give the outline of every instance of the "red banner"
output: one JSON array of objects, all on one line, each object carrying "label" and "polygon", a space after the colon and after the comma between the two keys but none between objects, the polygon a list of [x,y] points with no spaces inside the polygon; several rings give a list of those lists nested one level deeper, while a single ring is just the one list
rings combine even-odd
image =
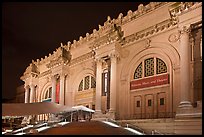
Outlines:
[{"label": "red banner", "polygon": [[60,87],[60,82],[58,80],[56,87],[56,98],[55,102],[59,104],[59,99]]},{"label": "red banner", "polygon": [[130,84],[130,90],[138,89],[143,88],[155,86],[166,84],[170,83],[169,82],[169,74],[163,74],[165,75],[161,75],[153,77],[143,79],[131,81]]}]

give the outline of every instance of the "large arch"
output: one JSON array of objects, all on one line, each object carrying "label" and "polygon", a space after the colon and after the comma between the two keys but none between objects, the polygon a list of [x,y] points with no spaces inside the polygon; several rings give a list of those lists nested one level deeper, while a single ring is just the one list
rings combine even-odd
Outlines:
[{"label": "large arch", "polygon": [[[89,90],[89,92],[82,92],[80,93],[78,92],[78,87],[81,81],[84,77],[88,75],[94,77],[95,79],[94,71],[93,69],[87,68],[86,69],[81,71],[78,73],[77,72],[74,81],[73,79],[73,84],[71,85],[73,85],[72,89],[73,93],[73,101],[74,105],[79,105],[78,103],[81,102],[80,104],[81,106],[81,103],[83,103],[84,105],[85,101],[83,102],[82,100],[82,102],[77,99],[81,98],[80,97],[80,95],[81,93],[84,94],[85,94],[89,96],[95,92]],[[92,100],[94,99],[93,97],[95,96],[90,97],[93,98],[91,99],[93,104],[94,102],[95,104],[95,100]],[[92,104],[91,103],[87,103],[89,104],[89,107],[94,107],[90,105]]]},{"label": "large arch", "polygon": [[147,48],[141,48],[137,50],[137,53],[136,53],[127,59],[126,63],[123,66],[121,70],[120,76],[120,80],[123,81],[125,81],[125,84],[123,89],[126,93],[125,100],[128,101],[127,108],[127,113],[129,114],[133,113],[130,110],[131,105],[130,98],[130,82],[133,78],[136,67],[141,63],[141,61],[149,57],[157,57],[163,60],[167,65],[167,69],[169,74],[170,80],[169,79],[170,84],[168,85],[170,85],[169,89],[170,89],[169,95],[170,99],[169,97],[170,102],[169,103],[170,105],[168,109],[169,109],[169,111],[173,112],[173,75],[174,67],[175,67],[179,66],[180,58],[178,51],[171,45],[166,43],[159,43],[154,42],[156,43],[151,43],[151,46]]},{"label": "large arch", "polygon": [[53,86],[51,84],[51,82],[47,82],[43,87],[41,90],[39,98],[40,103],[44,98],[46,93],[46,92],[49,88],[49,87]]},{"label": "large arch", "polygon": [[78,87],[81,81],[85,76],[90,75],[94,77],[95,79],[94,71],[95,70],[91,69],[88,68],[84,70],[80,72],[79,71],[79,75],[78,73],[73,81],[72,86],[73,84],[72,91],[77,92],[78,91]]}]

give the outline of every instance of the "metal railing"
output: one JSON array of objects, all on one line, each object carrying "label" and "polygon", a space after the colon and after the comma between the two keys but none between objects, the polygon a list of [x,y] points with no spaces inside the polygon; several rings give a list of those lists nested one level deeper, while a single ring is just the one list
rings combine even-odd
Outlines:
[{"label": "metal railing", "polygon": [[107,118],[106,121],[113,123],[124,128],[127,128],[125,127],[130,128],[131,128],[135,130],[144,134],[145,136],[146,132],[144,130],[135,125],[128,123],[121,123],[121,124],[118,122],[116,120]]}]

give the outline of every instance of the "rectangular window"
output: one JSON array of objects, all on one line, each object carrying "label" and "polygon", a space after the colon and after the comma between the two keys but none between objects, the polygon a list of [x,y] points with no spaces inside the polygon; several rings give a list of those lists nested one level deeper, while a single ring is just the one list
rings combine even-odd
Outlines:
[{"label": "rectangular window", "polygon": [[140,101],[137,101],[137,102],[136,106],[139,107],[140,107]]},{"label": "rectangular window", "polygon": [[160,105],[164,105],[164,98],[160,98]]},{"label": "rectangular window", "polygon": [[152,101],[150,100],[148,100],[148,106],[151,106],[152,105]]}]

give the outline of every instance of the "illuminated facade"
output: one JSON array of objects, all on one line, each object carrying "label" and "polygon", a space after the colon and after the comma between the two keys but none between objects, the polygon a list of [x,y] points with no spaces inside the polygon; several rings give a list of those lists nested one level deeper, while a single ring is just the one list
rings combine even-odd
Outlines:
[{"label": "illuminated facade", "polygon": [[38,59],[29,65],[21,78],[25,83],[25,103],[38,102],[51,98],[51,101],[68,106],[83,105],[96,110],[95,118],[106,117],[117,119],[144,119],[195,117],[201,117],[202,111],[202,28],[202,2],[151,2],[145,6],[140,4],[137,11],[128,11],[127,15],[119,14],[118,19],[111,19],[109,16],[103,26],[99,25],[99,30],[94,29],[92,34],[87,33],[85,38],[80,36],[78,41],[74,40],[73,43],[69,42],[65,45],[61,44],[61,46],[44,58]]}]

